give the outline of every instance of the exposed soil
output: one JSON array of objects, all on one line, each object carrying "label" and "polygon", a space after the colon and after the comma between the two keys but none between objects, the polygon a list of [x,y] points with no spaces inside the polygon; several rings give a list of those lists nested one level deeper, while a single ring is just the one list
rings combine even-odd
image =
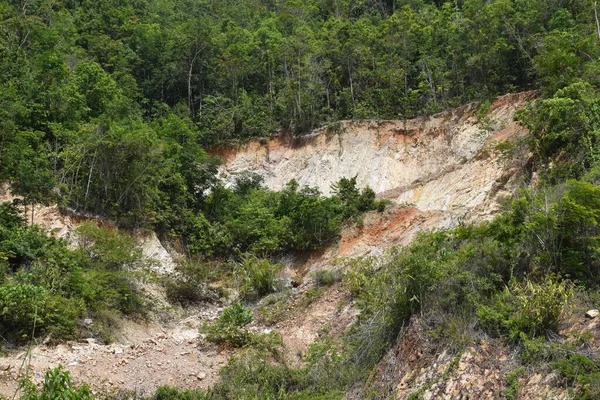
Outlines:
[{"label": "exposed soil", "polygon": [[29,349],[23,348],[9,351],[8,356],[0,359],[0,395],[11,397],[17,389],[19,380],[24,376],[27,369],[34,383],[41,384],[45,370],[61,365],[70,372],[75,382],[86,382],[97,392],[109,393],[119,390],[126,390],[148,395],[154,392],[158,386],[167,385],[189,389],[210,387],[217,381],[219,369],[226,363],[228,354],[215,346],[206,343],[197,331],[201,323],[216,318],[220,309],[211,306],[203,311],[194,313],[190,316],[168,323],[156,323],[142,324],[124,320],[118,334],[118,339],[115,343],[107,345],[99,344],[93,339],[89,339],[85,342],[68,342],[55,346],[37,345]]},{"label": "exposed soil", "polygon": [[[286,270],[297,279],[290,307],[283,320],[270,327],[253,324],[253,330],[273,329],[282,334],[285,346],[284,353],[293,364],[300,365],[309,345],[323,336],[338,336],[354,323],[358,312],[341,284],[336,283],[312,299],[309,292],[315,288],[310,272],[320,268],[333,269],[336,259],[367,254],[378,255],[391,246],[408,244],[418,232],[453,227],[461,223],[488,219],[496,212],[498,201],[513,190],[518,171],[506,171],[493,147],[494,143],[521,135],[521,129],[512,121],[515,109],[535,96],[534,92],[501,96],[491,105],[489,126],[484,129],[474,115],[478,105],[473,104],[431,116],[405,121],[345,121],[340,132],[324,128],[302,138],[282,137],[247,144],[214,149],[213,154],[222,157],[224,164],[221,170],[223,176],[252,170],[264,176],[268,188],[281,189],[292,177],[302,185],[316,186],[328,194],[331,184],[343,177],[357,176],[359,186],[371,186],[380,197],[395,203],[382,213],[368,212],[361,223],[346,227],[338,244],[326,250],[296,256]],[[102,345],[92,340],[9,350],[7,356],[0,359],[0,395],[12,397],[27,367],[34,382],[41,384],[45,370],[62,364],[77,382],[88,382],[96,392],[128,390],[143,394],[153,393],[158,386],[167,385],[190,389],[211,387],[218,379],[218,372],[232,353],[206,343],[198,332],[200,324],[217,318],[222,308],[210,305],[186,312],[166,304],[161,287],[147,284],[144,288],[166,312],[147,323],[122,322],[114,344]],[[494,398],[505,385],[506,366],[513,360],[507,349],[493,343],[481,342],[459,355],[433,353],[416,326],[404,338],[390,356],[393,368],[382,366],[380,380],[390,379],[392,392],[403,398],[421,389],[425,398]],[[75,226],[82,221],[91,219],[114,230],[109,221],[59,210],[55,207],[35,207],[32,221],[47,228],[56,236],[76,242]],[[134,232],[146,257],[154,259],[153,272],[157,274],[173,274],[177,254],[165,248],[152,232]],[[525,375],[523,393],[545,384],[547,378]],[[0,186],[0,201],[10,201],[14,198]],[[560,393],[546,392],[552,398],[560,398]]]}]

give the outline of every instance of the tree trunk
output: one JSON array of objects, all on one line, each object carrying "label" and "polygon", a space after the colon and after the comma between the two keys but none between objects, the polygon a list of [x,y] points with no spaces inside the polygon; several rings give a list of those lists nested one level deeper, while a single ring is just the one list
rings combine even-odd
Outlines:
[{"label": "tree trunk", "polygon": [[202,48],[197,50],[192,59],[190,62],[190,66],[188,72],[188,104],[190,112],[192,119],[194,119],[195,115],[194,106],[193,108],[192,89],[191,83],[192,79],[192,76],[194,64],[198,56],[204,48],[203,46]]},{"label": "tree trunk", "polygon": [[594,9],[595,19],[597,30],[598,35],[600,41],[600,23],[598,18],[597,7],[597,1],[594,1]]}]

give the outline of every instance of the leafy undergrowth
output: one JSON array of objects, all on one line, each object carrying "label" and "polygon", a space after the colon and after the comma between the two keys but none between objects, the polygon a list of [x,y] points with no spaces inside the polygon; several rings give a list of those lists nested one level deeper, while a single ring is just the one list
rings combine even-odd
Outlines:
[{"label": "leafy undergrowth", "polygon": [[[525,190],[506,204],[503,212],[494,221],[476,226],[463,226],[451,231],[422,234],[407,248],[393,250],[383,258],[350,260],[343,279],[361,313],[356,324],[339,340],[326,340],[313,346],[304,359],[305,367],[293,369],[283,360],[247,345],[243,355],[235,356],[222,372],[220,384],[204,395],[212,398],[341,398],[348,388],[369,379],[386,353],[402,336],[414,315],[433,324],[426,334],[435,342],[438,349],[448,349],[456,355],[488,335],[516,350],[523,368],[530,366],[541,370],[556,370],[563,378],[556,384],[568,387],[580,398],[595,398],[598,394],[598,360],[593,352],[586,352],[581,339],[577,342],[560,335],[567,307],[581,299],[581,293],[592,293],[599,283],[598,276],[592,273],[598,265],[596,238],[600,221],[600,193],[595,185],[580,181],[570,181],[562,185],[539,190]],[[358,390],[366,397],[385,391],[374,381]],[[516,378],[511,378],[507,393],[518,391]],[[331,277],[324,275],[317,280],[326,286]]]},{"label": "leafy undergrowth", "polygon": [[[76,231],[80,245],[75,249],[69,248],[66,242],[52,237],[42,229],[35,226],[26,226],[17,209],[8,203],[0,204],[0,334],[6,344],[24,343],[34,337],[49,337],[54,340],[72,339],[80,337],[98,337],[104,341],[110,341],[112,337],[111,325],[117,317],[142,318],[146,316],[149,306],[137,288],[138,275],[146,263],[131,236],[100,228],[93,222],[82,223]],[[84,318],[93,322],[83,323]]]},{"label": "leafy undergrowth", "polygon": [[[313,345],[303,359],[304,367],[294,369],[281,355],[281,338],[275,333],[265,335],[251,331],[246,327],[254,318],[251,309],[237,302],[225,310],[217,321],[202,328],[207,340],[226,346],[242,348],[221,372],[221,381],[209,391],[192,393],[163,388],[158,391],[155,398],[235,398],[340,398],[352,384],[367,381],[388,350],[401,338],[414,315],[433,324],[427,334],[438,346],[458,354],[485,335],[496,337],[519,352],[522,365],[558,371],[562,377],[559,384],[569,386],[582,398],[594,398],[598,393],[598,360],[593,352],[584,352],[585,339],[556,341],[565,317],[565,309],[598,285],[598,277],[589,271],[598,264],[596,240],[600,215],[599,188],[586,182],[570,181],[561,186],[546,190],[527,190],[506,204],[503,213],[493,221],[476,226],[463,226],[451,231],[422,234],[407,248],[394,249],[381,258],[348,260],[342,282],[352,294],[354,303],[361,311],[357,322],[339,339],[325,339]],[[235,272],[240,298],[255,298],[275,290],[275,273],[279,266],[254,257],[246,259],[247,270]],[[328,273],[317,273],[313,291],[317,293],[339,278]],[[286,309],[285,293],[275,293],[271,305],[282,302],[281,309]],[[378,392],[378,383],[374,381],[363,387],[364,395]],[[17,272],[5,278],[8,288],[18,276]],[[309,290],[303,297],[313,296]]]}]

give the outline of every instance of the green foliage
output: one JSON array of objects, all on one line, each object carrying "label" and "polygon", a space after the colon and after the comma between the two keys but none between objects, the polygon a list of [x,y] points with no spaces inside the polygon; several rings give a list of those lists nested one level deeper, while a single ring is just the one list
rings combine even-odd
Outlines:
[{"label": "green foliage", "polygon": [[[519,89],[542,86],[549,97],[583,79],[595,88],[599,68],[592,3],[491,0],[384,2],[351,1],[277,2],[266,0],[188,4],[179,0],[166,5],[154,0],[123,3],[118,11],[104,4],[74,4],[60,0],[48,6],[44,3],[29,4],[25,13],[17,4],[5,4],[1,10],[5,31],[0,37],[0,133],[0,177],[10,182],[14,191],[23,195],[26,204],[56,200],[75,209],[103,215],[126,227],[153,227],[181,234],[189,218],[206,209],[205,198],[215,188],[216,163],[201,147],[268,136],[284,129],[299,133],[326,123],[336,132],[340,118],[404,119]],[[336,225],[326,227],[324,215],[315,214],[318,221],[295,238],[294,247],[310,248],[330,240]],[[346,199],[346,216],[352,216],[373,198],[368,190]],[[272,215],[266,214],[261,228],[280,235],[286,226],[272,225]],[[271,251],[287,247],[276,241],[257,244],[256,251]],[[587,124],[574,114],[578,127]],[[591,136],[578,130],[574,129],[575,136]],[[572,111],[572,105],[562,103],[560,107]]]},{"label": "green foliage", "polygon": [[262,259],[252,256],[246,256],[242,262],[235,267],[234,274],[239,289],[240,297],[247,300],[259,298],[276,291],[276,277],[278,272],[283,268],[283,264],[273,263],[266,259]]},{"label": "green foliage", "polygon": [[[599,105],[600,68],[593,2],[479,0],[449,1],[291,1],[247,0],[235,2],[125,1],[116,8],[105,2],[74,3],[57,0],[50,7],[45,1],[0,4],[0,181],[9,183],[25,206],[57,200],[59,204],[116,220],[119,226],[154,228],[183,238],[186,250],[196,257],[241,258],[246,252],[262,257],[320,248],[336,241],[343,223],[369,210],[385,208],[370,189],[358,190],[355,177],[338,181],[330,198],[292,182],[279,194],[264,189],[256,176],[241,176],[231,190],[221,186],[216,179],[216,162],[201,147],[268,136],[277,131],[304,132],[325,122],[336,132],[339,118],[405,119],[520,89],[541,88],[544,96],[518,115],[530,134],[529,145],[534,159],[525,168],[541,173],[542,185],[516,196],[493,223],[422,236],[410,247],[390,253],[386,259],[354,261],[361,266],[348,272],[344,279],[362,312],[347,339],[342,359],[308,372],[292,370],[269,354],[235,362],[219,393],[228,398],[341,397],[335,390],[367,375],[416,312],[455,332],[479,311],[481,321],[500,334],[518,337],[531,350],[541,329],[556,329],[558,300],[546,297],[542,289],[568,297],[562,282],[547,283],[543,278],[551,273],[587,286],[599,285]],[[87,225],[80,230],[84,249],[75,251],[36,228],[25,227],[13,208],[2,205],[0,209],[0,326],[5,336],[20,337],[35,331],[67,337],[77,334],[75,321],[86,314],[107,327],[113,314],[139,315],[145,309],[128,269],[143,266],[130,238]],[[273,269],[260,260],[237,271],[245,296],[259,296],[272,290]],[[202,273],[188,275],[169,290],[177,301],[197,300],[196,282],[206,278]],[[575,359],[558,366],[569,380],[586,387],[574,370],[595,374],[587,360]],[[247,342],[243,324],[222,321],[222,330],[236,332]],[[488,103],[483,103],[478,116],[484,124]],[[336,388],[323,389],[322,382],[335,382]],[[319,288],[306,298],[315,299]]]},{"label": "green foliage", "polygon": [[224,294],[217,289],[210,287],[207,283],[213,276],[215,272],[208,263],[197,260],[181,261],[176,269],[177,273],[175,276],[170,276],[165,278],[165,286],[167,298],[172,302],[181,304],[182,306],[186,306],[203,302],[215,302]]},{"label": "green foliage", "polygon": [[518,398],[519,388],[519,377],[523,374],[524,370],[523,368],[519,368],[519,369],[512,371],[508,373],[506,379],[507,383],[507,387],[504,391],[504,395],[507,400],[513,400]]},{"label": "green foliage", "polygon": [[295,369],[288,366],[284,360],[270,352],[263,349],[247,349],[240,354],[229,359],[228,365],[221,370],[221,381],[211,390],[210,399],[298,399],[339,399],[343,398],[343,392],[332,387],[331,383],[320,382],[312,377],[306,369]]},{"label": "green foliage", "polygon": [[86,253],[90,268],[105,270],[117,270],[123,268],[128,268],[132,269],[140,266],[139,264],[142,260],[141,253],[141,249],[136,246],[135,238],[120,232],[115,229],[111,230],[99,227],[94,221],[88,221],[80,224],[77,228],[76,233],[78,234],[80,242],[80,248]]},{"label": "green foliage", "polygon": [[301,309],[307,308],[326,292],[326,287],[313,287],[303,293],[302,297],[298,303],[298,307]]},{"label": "green foliage", "polygon": [[[113,318],[112,314],[123,314],[131,316],[143,316],[147,307],[138,292],[128,269],[141,266],[141,254],[130,237],[106,231],[89,224],[83,224],[80,232],[83,249],[70,250],[64,242],[48,236],[46,232],[36,227],[25,227],[15,211],[4,206],[0,223],[0,253],[5,255],[5,264],[0,282],[0,333],[7,341],[22,342],[36,337],[50,335],[55,340],[76,338],[80,335],[110,337],[107,328]],[[91,327],[82,329],[78,321],[85,317],[90,317],[95,321]]]},{"label": "green foliage", "polygon": [[296,181],[290,181],[282,192],[273,192],[259,186],[262,178],[251,174],[246,174],[237,177],[234,189],[218,187],[207,197],[204,212],[188,220],[184,232],[188,250],[193,254],[208,256],[232,256],[239,257],[245,253],[264,256],[293,251],[313,250],[324,247],[338,238],[343,222],[364,212],[384,207],[384,203],[376,201],[374,192],[366,187],[361,193],[356,186],[356,178],[349,179],[341,178],[340,194],[325,199],[317,189],[307,187],[300,189]]},{"label": "green foliage", "polygon": [[535,283],[529,280],[523,283],[514,281],[503,291],[495,296],[490,306],[482,306],[478,308],[477,313],[480,322],[487,331],[495,335],[507,335],[512,340],[517,341],[524,335],[528,337],[543,335],[549,332],[557,332],[561,315],[565,306],[573,294],[573,290],[566,281],[559,282],[548,276],[542,283]]},{"label": "green foliage", "polygon": [[268,325],[273,325],[282,320],[289,315],[292,299],[291,294],[289,290],[285,290],[285,291],[274,293],[267,296],[260,300],[255,310],[255,314],[258,321]]},{"label": "green foliage", "polygon": [[22,380],[20,386],[23,391],[22,400],[53,400],[57,399],[72,400],[90,400],[94,399],[88,386],[84,384],[76,390],[73,386],[69,372],[63,370],[60,366],[52,370],[48,370],[45,375],[40,391],[35,384],[28,379]]},{"label": "green foliage", "polygon": [[339,270],[328,270],[322,269],[314,272],[314,277],[315,281],[318,286],[330,286],[337,282],[341,280],[341,274]]},{"label": "green foliage", "polygon": [[0,204],[0,226],[4,229],[14,229],[24,224],[25,220],[16,207],[12,203],[4,202]]},{"label": "green foliage", "polygon": [[253,319],[251,310],[247,308],[241,303],[237,303],[224,310],[216,323],[205,325],[201,328],[201,332],[206,334],[206,340],[219,344],[227,344],[234,347],[242,347],[251,343],[253,339],[253,334],[244,327],[250,323]]},{"label": "green foliage", "polygon": [[560,372],[567,381],[567,383],[575,386],[576,398],[581,400],[597,398],[600,394],[600,362],[585,355],[581,354],[575,354],[567,358],[552,363],[552,367]]},{"label": "green foliage", "polygon": [[350,178],[341,178],[340,181],[332,185],[332,191],[340,201],[344,208],[344,215],[346,218],[355,217],[360,214],[360,213],[378,208],[375,201],[375,193],[371,188],[366,188],[361,191],[357,188],[356,183],[357,176]]},{"label": "green foliage", "polygon": [[587,81],[576,81],[559,90],[550,98],[542,99],[532,103],[518,114],[519,121],[530,131],[530,145],[537,163],[544,177],[552,183],[558,183],[571,178],[579,179],[600,157],[598,142],[598,133],[600,129],[600,100],[596,88]]},{"label": "green foliage", "polygon": [[541,275],[556,273],[574,280],[593,284],[597,283],[598,259],[598,229],[600,205],[598,201],[600,191],[597,186],[585,182],[570,181],[565,184],[550,189],[523,191],[521,195],[512,200],[506,213],[495,221],[491,227],[500,244],[513,246],[513,252],[520,257],[519,263],[513,266],[515,273],[535,273]]}]

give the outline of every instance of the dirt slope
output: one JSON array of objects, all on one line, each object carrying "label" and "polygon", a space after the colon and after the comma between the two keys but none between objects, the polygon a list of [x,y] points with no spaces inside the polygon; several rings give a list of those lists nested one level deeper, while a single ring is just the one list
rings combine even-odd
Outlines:
[{"label": "dirt slope", "polygon": [[[306,137],[295,139],[277,138],[264,143],[255,142],[239,147],[223,147],[213,151],[222,158],[221,176],[229,180],[242,171],[253,171],[264,176],[266,185],[275,190],[281,189],[291,179],[296,179],[300,185],[316,186],[325,194],[330,193],[330,185],[343,177],[357,176],[358,185],[372,187],[380,198],[389,199],[393,204],[382,213],[372,212],[367,214],[360,225],[350,226],[345,229],[338,244],[324,251],[310,255],[306,260],[292,262],[291,269],[306,278],[301,286],[294,290],[292,307],[303,302],[303,297],[312,286],[310,271],[320,268],[331,268],[336,258],[381,253],[390,246],[409,243],[419,231],[457,226],[461,221],[468,222],[489,218],[495,212],[499,199],[513,190],[518,183],[514,171],[507,170],[494,146],[495,142],[520,135],[522,131],[513,120],[515,110],[534,97],[533,92],[501,96],[493,104],[487,117],[479,122],[475,114],[479,106],[470,105],[432,116],[405,121],[343,121],[339,132],[321,129]],[[57,346],[38,345],[28,355],[24,349],[11,350],[6,358],[0,358],[0,395],[13,395],[26,357],[35,381],[40,382],[45,369],[61,364],[70,370],[76,381],[89,382],[97,391],[127,390],[150,393],[158,386],[165,384],[186,388],[204,388],[216,383],[218,370],[226,361],[227,353],[206,344],[198,332],[199,323],[218,317],[219,308],[208,306],[191,312],[170,311],[166,322],[158,315],[145,325],[124,322],[115,344],[67,343]],[[270,328],[255,324],[254,329],[274,329],[282,333],[289,358],[299,363],[307,347],[321,334],[338,335],[353,322],[357,312],[343,288],[338,284],[330,288],[307,307],[291,310],[286,318]],[[75,226],[83,220],[95,217],[62,212],[55,207],[35,207],[33,214],[34,223],[44,226],[58,236],[76,242]],[[167,250],[152,232],[136,234],[146,257],[154,259],[154,273],[172,274],[177,255]],[[147,287],[148,291],[161,307],[168,308],[159,287]],[[0,189],[0,201],[11,201],[10,194]],[[438,361],[446,364],[448,355]],[[100,224],[111,224],[107,221],[96,220]]]},{"label": "dirt slope", "polygon": [[535,97],[535,91],[501,96],[493,102],[487,115],[480,120],[477,116],[478,105],[472,104],[431,116],[402,121],[344,121],[336,131],[324,127],[305,137],[295,138],[280,137],[264,142],[254,142],[240,146],[228,146],[215,149],[212,153],[222,158],[221,177],[231,182],[238,174],[248,171],[263,175],[265,185],[274,190],[281,190],[293,178],[302,186],[318,187],[324,194],[331,194],[331,185],[343,177],[356,177],[359,187],[369,186],[376,192],[378,197],[390,200],[400,208],[393,208],[384,218],[373,216],[367,217],[365,232],[355,231],[345,235],[338,256],[353,256],[391,245],[409,242],[418,230],[454,227],[460,222],[471,222],[490,218],[497,208],[499,199],[510,193],[516,184],[515,171],[507,167],[494,145],[500,141],[515,138],[525,133],[513,119],[516,110]]},{"label": "dirt slope", "polygon": [[535,96],[534,92],[504,95],[494,101],[487,116],[480,121],[476,116],[478,105],[472,104],[431,116],[402,121],[342,121],[337,132],[325,127],[314,132],[310,135],[297,138],[278,137],[267,142],[252,142],[246,145],[221,147],[214,150],[213,154],[220,156],[223,162],[221,172],[223,176],[233,176],[244,171],[252,171],[264,176],[266,186],[274,190],[281,190],[289,180],[296,179],[300,185],[317,187],[325,194],[331,193],[331,184],[343,177],[357,176],[359,187],[369,186],[381,197],[392,199],[399,203],[411,201],[423,209],[448,209],[457,205],[474,206],[482,203],[483,198],[473,194],[489,190],[502,168],[494,165],[495,157],[484,157],[482,151],[494,140],[507,138],[522,131],[513,120],[515,111]]},{"label": "dirt slope", "polygon": [[23,377],[27,367],[31,378],[37,384],[41,384],[45,370],[61,365],[69,371],[76,382],[88,382],[96,392],[108,393],[125,390],[147,395],[152,394],[158,386],[167,385],[189,388],[206,388],[212,386],[218,377],[218,370],[226,363],[227,355],[215,346],[205,344],[197,331],[200,323],[217,317],[219,309],[208,309],[168,323],[152,322],[145,324],[129,322],[122,322],[116,342],[108,345],[98,344],[92,339],[82,342],[69,342],[53,346],[41,344],[29,349],[23,348],[9,351],[8,357],[0,358],[0,395],[12,396],[18,388],[19,379]]}]

